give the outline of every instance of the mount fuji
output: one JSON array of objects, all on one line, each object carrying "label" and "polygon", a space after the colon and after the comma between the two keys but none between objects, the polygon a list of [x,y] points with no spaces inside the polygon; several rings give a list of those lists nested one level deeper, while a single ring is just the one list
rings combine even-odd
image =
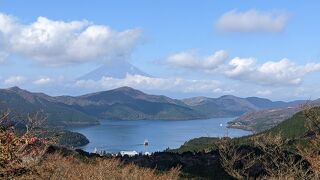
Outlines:
[{"label": "mount fuji", "polygon": [[135,75],[139,75],[143,76],[152,77],[139,69],[127,61],[115,61],[113,62],[109,62],[86,74],[76,79],[79,80],[100,80],[103,76],[106,77],[110,77],[114,78],[121,79],[125,78],[127,74]]}]

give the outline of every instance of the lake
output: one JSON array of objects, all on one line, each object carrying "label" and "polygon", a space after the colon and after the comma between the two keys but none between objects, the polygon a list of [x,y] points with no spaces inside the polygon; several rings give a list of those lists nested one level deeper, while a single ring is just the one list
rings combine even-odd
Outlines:
[{"label": "lake", "polygon": [[[70,130],[84,134],[89,139],[90,143],[80,148],[91,153],[96,147],[98,151],[103,150],[114,153],[124,150],[133,150],[140,152],[148,151],[149,152],[162,151],[169,147],[171,149],[180,147],[185,142],[191,139],[199,137],[222,137],[228,134],[231,137],[237,137],[251,134],[251,132],[238,129],[230,129],[226,128],[227,122],[228,122],[235,118],[212,118],[214,119],[173,121],[165,120],[102,120],[100,125],[82,128],[74,128]],[[145,147],[143,144],[146,138],[149,142],[149,146]]]}]

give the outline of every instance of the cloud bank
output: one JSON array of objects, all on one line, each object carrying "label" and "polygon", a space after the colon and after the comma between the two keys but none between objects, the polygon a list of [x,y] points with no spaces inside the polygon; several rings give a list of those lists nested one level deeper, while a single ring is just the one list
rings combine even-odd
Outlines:
[{"label": "cloud bank", "polygon": [[214,73],[219,74],[232,79],[239,80],[255,84],[266,85],[275,85],[280,86],[295,85],[299,85],[307,74],[320,71],[320,63],[308,63],[304,65],[298,65],[286,58],[284,58],[278,61],[268,61],[262,64],[258,64],[256,58],[244,58],[236,57],[228,61],[227,51],[220,50],[211,55],[204,58],[199,58],[195,55],[193,51],[189,51],[179,52],[168,56],[164,61],[167,64],[175,67],[187,69],[192,70],[198,70],[202,71],[206,73]]},{"label": "cloud bank", "polygon": [[278,61],[269,61],[259,65],[256,64],[256,60],[252,58],[242,58],[236,57],[229,62],[229,69],[224,72],[228,77],[235,79],[242,80],[254,83],[265,85],[297,85],[301,83],[305,75],[312,72],[320,71],[320,63],[309,63],[305,65],[297,65],[291,61],[285,58]]},{"label": "cloud bank", "polygon": [[139,89],[148,90],[158,90],[162,91],[164,90],[169,91],[186,92],[201,92],[222,93],[225,91],[221,86],[220,82],[215,80],[191,80],[179,78],[164,78],[148,77],[140,75],[133,75],[127,74],[127,76],[123,79],[114,78],[110,77],[102,77],[99,81],[89,80],[79,80],[75,82],[72,86],[90,89],[111,89],[124,86],[128,86]]},{"label": "cloud bank", "polygon": [[38,17],[36,21],[29,24],[24,24],[18,21],[18,19],[12,16],[0,13],[0,48],[7,54],[17,54],[47,65],[56,66],[67,64],[76,64],[90,61],[97,62],[101,62],[116,59],[128,58],[138,43],[141,35],[141,30],[137,29],[129,29],[122,31],[116,31],[107,26],[101,25],[96,25],[86,20],[78,21],[72,21],[68,22],[51,20],[45,17]]},{"label": "cloud bank", "polygon": [[272,12],[264,11],[260,11],[254,9],[242,12],[236,10],[232,10],[222,15],[217,21],[214,28],[218,31],[227,32],[265,32],[274,33],[283,31],[287,24],[289,17],[288,13],[282,12],[270,11]]},{"label": "cloud bank", "polygon": [[33,84],[38,85],[44,85],[54,82],[54,80],[52,78],[48,77],[42,77],[38,79],[33,81]]},{"label": "cloud bank", "polygon": [[1,64],[5,63],[8,56],[8,54],[4,52],[1,52],[0,50],[0,64]]},{"label": "cloud bank", "polygon": [[200,69],[205,70],[212,71],[216,69],[227,60],[228,56],[227,52],[223,50],[217,51],[213,54],[205,57],[199,57],[194,50],[189,50],[191,51],[186,51],[173,54],[169,56],[165,59],[165,63],[176,67],[192,69]]},{"label": "cloud bank", "polygon": [[5,79],[4,82],[5,85],[14,86],[19,85],[26,81],[26,78],[23,76],[18,75],[16,76],[11,76]]}]

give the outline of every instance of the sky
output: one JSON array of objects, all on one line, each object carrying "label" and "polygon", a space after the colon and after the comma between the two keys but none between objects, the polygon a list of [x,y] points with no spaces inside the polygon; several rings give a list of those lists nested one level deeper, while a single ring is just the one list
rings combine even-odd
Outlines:
[{"label": "sky", "polygon": [[[275,100],[315,99],[320,97],[320,35],[319,10],[320,2],[315,0],[305,1],[260,1],[244,0],[216,1],[210,0],[196,1],[170,0],[154,1],[130,0],[104,1],[93,0],[89,1],[62,0],[48,1],[32,0],[28,1],[8,0],[0,0],[0,89],[16,86],[32,91],[40,91],[52,95],[78,95],[91,92],[107,90],[123,86],[130,86],[149,93],[162,94],[175,98],[184,98],[194,96],[202,96],[217,97],[228,94],[244,97],[255,96],[269,98]],[[125,78],[103,77],[98,80],[78,80],[81,76],[105,64],[118,61],[127,61],[151,76],[127,74]]]}]

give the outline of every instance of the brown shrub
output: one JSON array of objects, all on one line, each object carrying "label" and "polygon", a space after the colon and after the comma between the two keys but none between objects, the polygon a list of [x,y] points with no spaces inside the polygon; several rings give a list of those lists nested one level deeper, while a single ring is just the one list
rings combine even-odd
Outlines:
[{"label": "brown shrub", "polygon": [[252,152],[246,153],[240,152],[239,147],[231,141],[229,140],[231,139],[223,138],[218,144],[220,159],[221,164],[225,171],[231,176],[237,179],[242,179],[248,177],[249,177],[249,169],[253,167],[255,165],[256,161]]},{"label": "brown shrub", "polygon": [[259,140],[255,142],[256,147],[262,150],[262,155],[258,158],[267,174],[265,178],[278,179],[311,179],[312,175],[310,167],[307,166],[307,163],[304,158],[302,158],[294,151],[290,152],[287,146],[287,140],[282,138],[281,134],[275,135],[268,134]]},{"label": "brown shrub", "polygon": [[30,165],[32,161],[33,162],[40,157],[45,151],[46,143],[39,139],[32,136],[31,133],[32,129],[38,125],[38,116],[28,116],[26,123],[26,131],[22,135],[18,135],[15,131],[15,127],[10,120],[9,110],[1,115],[0,120],[0,177],[6,178],[10,178],[16,175],[22,174],[25,170],[26,164]]},{"label": "brown shrub", "polygon": [[121,164],[118,160],[114,159],[105,159],[99,158],[95,160],[86,159],[86,161],[78,159],[72,156],[67,157],[63,157],[58,154],[54,154],[46,157],[42,159],[40,163],[32,167],[31,171],[23,176],[15,178],[18,179],[40,179],[63,180],[71,180],[75,179],[96,180],[112,179],[117,180],[117,179],[140,180],[151,180],[155,179],[164,180],[179,179],[179,169],[175,168],[171,170],[164,173],[158,173],[154,170],[145,168],[141,168],[134,165],[125,165]]},{"label": "brown shrub", "polygon": [[320,179],[320,107],[315,106],[307,104],[303,106],[303,113],[306,118],[306,126],[308,129],[307,138],[311,139],[308,144],[307,147],[303,147],[299,145],[298,144],[297,149],[301,156],[309,162],[311,166],[311,169],[313,173],[313,178],[316,179]]}]

